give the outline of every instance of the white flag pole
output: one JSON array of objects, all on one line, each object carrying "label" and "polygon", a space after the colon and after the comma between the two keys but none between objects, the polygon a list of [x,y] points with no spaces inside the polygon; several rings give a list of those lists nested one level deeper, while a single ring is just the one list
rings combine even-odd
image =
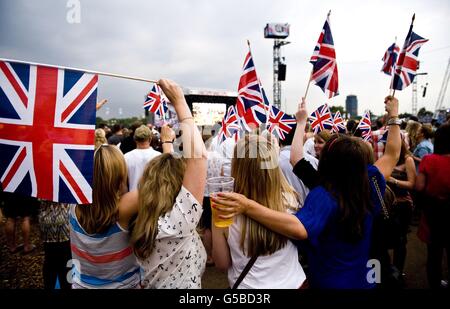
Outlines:
[{"label": "white flag pole", "polygon": [[27,61],[16,60],[12,59],[0,58],[0,61],[10,62],[24,64],[34,65],[38,66],[42,66],[51,68],[64,69],[83,72],[100,75],[114,77],[127,79],[148,82],[153,83],[157,83],[157,81],[155,80],[147,79],[143,78],[124,75],[120,74],[110,73],[98,71],[83,69],[78,68],[46,64]]}]

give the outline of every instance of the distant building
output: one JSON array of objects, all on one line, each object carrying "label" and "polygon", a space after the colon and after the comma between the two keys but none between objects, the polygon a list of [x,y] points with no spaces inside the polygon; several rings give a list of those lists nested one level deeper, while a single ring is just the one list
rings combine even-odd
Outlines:
[{"label": "distant building", "polygon": [[358,114],[358,103],[357,96],[355,95],[348,95],[346,98],[346,111],[349,115],[349,118],[355,118]]}]

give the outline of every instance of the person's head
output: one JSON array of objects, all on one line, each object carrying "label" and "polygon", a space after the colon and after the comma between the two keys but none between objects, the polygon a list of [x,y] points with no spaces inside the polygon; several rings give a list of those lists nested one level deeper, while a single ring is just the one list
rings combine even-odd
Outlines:
[{"label": "person's head", "polygon": [[434,153],[437,154],[442,155],[446,155],[450,154],[450,124],[445,124],[435,131],[434,140]]},{"label": "person's head", "polygon": [[367,147],[361,139],[342,135],[334,135],[326,144],[322,151],[319,163],[318,170],[320,177],[320,184],[331,194],[335,197],[339,207],[340,236],[347,241],[353,242],[362,239],[364,230],[364,217],[371,208],[370,194],[368,178],[367,166],[371,157]]},{"label": "person's head", "polygon": [[131,241],[135,255],[141,259],[145,259],[151,255],[158,232],[158,219],[173,208],[176,197],[181,189],[186,165],[184,159],[175,157],[171,154],[165,153],[151,160],[146,166],[138,186],[139,200],[139,208],[137,217],[131,225]]},{"label": "person's head", "polygon": [[107,144],[106,134],[104,130],[100,128],[95,130],[95,150],[103,144]]},{"label": "person's head", "polygon": [[112,129],[112,133],[115,134],[122,134],[123,126],[122,124],[117,124],[119,123],[115,124],[114,125]]},{"label": "person's head", "polygon": [[399,159],[397,165],[401,165],[404,164],[408,156],[411,156],[411,152],[410,152],[406,143],[405,140],[404,136],[402,136],[401,143],[401,149]]},{"label": "person's head", "polygon": [[143,144],[148,143],[149,145],[152,138],[152,133],[150,129],[146,126],[144,125],[142,125],[136,129],[134,133],[134,141],[138,144]]},{"label": "person's head", "polygon": [[[290,206],[296,203],[296,196],[294,192],[283,175],[278,165],[278,151],[276,146],[269,140],[263,137],[255,135],[248,135],[239,140],[234,149],[234,155],[232,160],[231,175],[235,179],[234,188],[235,192],[239,193],[271,209],[284,212]],[[246,255],[251,256],[255,254],[262,255],[270,254],[282,248],[286,243],[287,239],[272,231],[261,224],[244,216],[243,228],[241,236],[241,248]],[[244,244],[247,238],[247,252],[244,251]],[[294,201],[287,201],[291,196]]]},{"label": "person's head", "polygon": [[417,145],[417,141],[418,133],[422,125],[418,122],[413,120],[408,120],[405,130],[408,135],[410,149],[414,149]]},{"label": "person's head", "polygon": [[331,135],[330,131],[326,130],[322,130],[314,136],[314,148],[316,155],[317,158],[319,158],[322,150],[326,142],[330,139],[332,135]]},{"label": "person's head", "polygon": [[418,141],[421,141],[433,138],[433,130],[431,125],[429,124],[422,124],[416,135]]},{"label": "person's head", "polygon": [[124,157],[120,150],[115,146],[104,144],[95,150],[94,159],[93,186],[93,201],[91,205],[83,205],[79,208],[80,214],[80,224],[89,234],[97,233],[101,233],[105,231],[118,220],[118,213],[117,204],[122,194],[126,189],[127,173],[127,169]]},{"label": "person's head", "polygon": [[349,119],[351,120],[348,120],[346,125],[347,133],[351,135],[353,134],[356,129],[357,125],[357,122],[353,119]]}]

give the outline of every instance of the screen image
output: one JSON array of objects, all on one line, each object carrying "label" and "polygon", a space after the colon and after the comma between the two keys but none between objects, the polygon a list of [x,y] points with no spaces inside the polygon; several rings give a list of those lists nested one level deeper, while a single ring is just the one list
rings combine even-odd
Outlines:
[{"label": "screen image", "polygon": [[194,119],[196,125],[200,126],[209,125],[213,125],[218,122],[221,122],[226,112],[226,104],[222,103],[192,103],[192,111]]}]

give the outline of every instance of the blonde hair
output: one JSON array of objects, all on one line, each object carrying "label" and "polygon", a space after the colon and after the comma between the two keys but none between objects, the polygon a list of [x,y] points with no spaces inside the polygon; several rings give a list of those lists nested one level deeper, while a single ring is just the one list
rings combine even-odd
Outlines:
[{"label": "blonde hair", "polygon": [[93,191],[93,203],[90,205],[81,205],[77,208],[79,212],[79,222],[86,232],[90,234],[106,232],[105,231],[118,221],[118,211],[117,204],[120,198],[122,190],[126,184],[127,176],[127,170],[125,161],[122,153],[116,146],[102,145],[95,151],[94,158]]},{"label": "blonde hair", "polygon": [[[272,142],[260,136],[250,135],[240,139],[235,147],[234,154],[232,161],[231,176],[235,177],[234,191],[239,193],[271,209],[278,211],[285,212],[294,199],[298,203],[297,196],[293,189],[288,183],[281,171],[278,165],[278,153],[277,149]],[[287,242],[287,238],[272,231],[256,221],[246,216],[243,216],[243,229],[241,235],[240,246],[244,254],[248,256],[272,254],[285,246]],[[244,244],[247,238],[247,253],[244,249]],[[261,168],[270,162],[270,168]]]},{"label": "blonde hair", "polygon": [[147,165],[138,186],[139,198],[139,211],[136,219],[132,224],[132,231],[130,241],[133,247],[134,254],[141,259],[146,259],[151,255],[158,232],[158,219],[166,213],[172,210],[176,197],[181,189],[185,168],[185,162],[183,158],[176,158],[171,154],[165,153],[151,160]]},{"label": "blonde hair", "polygon": [[95,149],[96,149],[102,145],[107,143],[106,135],[105,131],[101,128],[99,128],[95,130]]},{"label": "blonde hair", "polygon": [[409,120],[407,123],[405,130],[407,132],[409,140],[409,149],[414,150],[416,147],[418,143],[417,140],[417,136],[420,129],[422,125],[420,123],[413,120]]}]

